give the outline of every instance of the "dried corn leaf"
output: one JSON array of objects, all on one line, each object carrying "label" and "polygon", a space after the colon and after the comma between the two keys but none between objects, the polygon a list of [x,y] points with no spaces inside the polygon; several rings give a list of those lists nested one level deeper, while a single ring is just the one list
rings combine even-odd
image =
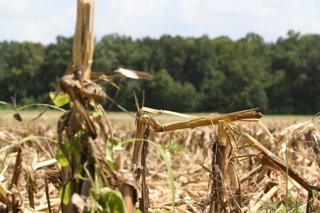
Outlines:
[{"label": "dried corn leaf", "polygon": [[9,192],[5,186],[4,184],[0,183],[0,202],[6,203],[8,202],[8,198]]},{"label": "dried corn leaf", "polygon": [[118,73],[123,75],[123,76],[134,79],[139,79],[152,80],[153,78],[154,77],[150,74],[146,72],[137,71],[121,68],[119,68],[113,72]]},{"label": "dried corn leaf", "polygon": [[155,114],[164,114],[177,116],[187,118],[196,118],[199,116],[194,116],[186,114],[176,112],[165,110],[154,109],[152,108],[146,107],[142,107],[142,109],[143,111]]}]

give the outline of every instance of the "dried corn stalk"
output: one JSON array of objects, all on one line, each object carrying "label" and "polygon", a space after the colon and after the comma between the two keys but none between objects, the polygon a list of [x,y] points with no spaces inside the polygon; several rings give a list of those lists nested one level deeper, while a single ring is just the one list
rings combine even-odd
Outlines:
[{"label": "dried corn stalk", "polygon": [[233,162],[232,157],[233,146],[230,139],[230,135],[232,130],[231,127],[224,121],[222,120],[218,122],[218,137],[217,141],[213,144],[212,149],[213,154],[212,161],[212,172],[210,176],[212,181],[211,199],[210,212],[241,212],[241,188],[239,179]]},{"label": "dried corn stalk", "polygon": [[306,212],[312,212],[311,208],[313,200],[313,192],[316,191],[320,191],[320,187],[316,186],[313,185],[296,171],[293,169],[281,159],[265,147],[253,137],[246,133],[242,134],[246,140],[248,140],[251,144],[251,146],[261,151],[262,155],[263,155],[262,164],[269,169],[282,173],[283,175],[287,175],[294,180],[304,188],[308,193],[308,199]]},{"label": "dried corn stalk", "polygon": [[[61,117],[58,124],[59,142],[60,147],[69,162],[69,167],[64,167],[61,174],[63,186],[71,184],[70,198],[73,195],[79,195],[83,197],[90,197],[90,190],[95,183],[99,185],[95,187],[107,187],[113,189],[117,189],[123,193],[128,211],[134,213],[135,193],[135,182],[130,172],[124,173],[124,171],[115,171],[107,161],[106,142],[113,143],[112,130],[107,116],[100,102],[107,97],[102,88],[91,79],[91,72],[92,60],[94,49],[94,20],[95,0],[78,0],[77,17],[77,21],[73,45],[73,62],[67,69],[65,74],[60,80],[60,86],[63,91],[69,95],[72,103],[72,109]],[[63,206],[63,212],[73,212],[78,208],[82,207],[69,202],[69,204]],[[63,133],[65,132],[69,142],[63,142]],[[80,180],[74,177],[80,175],[84,178]],[[93,117],[91,111],[95,111],[97,116]],[[96,76],[102,77],[103,75],[95,73]]]},{"label": "dried corn stalk", "polygon": [[[246,110],[225,114],[212,114],[208,116],[199,117],[186,115],[179,113],[163,110],[159,110],[146,107],[142,106],[139,108],[137,104],[138,111],[136,118],[136,134],[132,159],[132,169],[136,176],[137,182],[139,180],[142,169],[142,178],[145,178],[146,164],[144,164],[146,156],[146,153],[142,151],[144,146],[144,142],[148,139],[149,130],[153,130],[155,132],[166,132],[180,129],[193,128],[204,126],[209,126],[217,124],[220,124],[221,136],[219,144],[219,150],[216,154],[218,161],[214,163],[213,168],[214,172],[213,177],[219,179],[212,185],[216,185],[220,189],[224,187],[232,191],[232,196],[220,195],[216,195],[222,207],[211,208],[212,210],[231,209],[236,211],[240,211],[241,202],[240,189],[240,183],[233,163],[230,161],[232,149],[232,145],[227,135],[227,122],[236,121],[258,121],[258,119],[262,117],[262,114],[255,109]],[[157,120],[145,114],[145,112],[160,114],[163,113],[190,118],[188,121],[177,122],[165,125],[161,125]],[[147,201],[149,199],[146,186],[145,181],[142,181],[142,201],[144,202],[140,208],[145,212],[148,210]],[[229,181],[223,184],[224,179]],[[227,205],[231,203],[231,207]],[[215,172],[219,170],[221,172]]]}]

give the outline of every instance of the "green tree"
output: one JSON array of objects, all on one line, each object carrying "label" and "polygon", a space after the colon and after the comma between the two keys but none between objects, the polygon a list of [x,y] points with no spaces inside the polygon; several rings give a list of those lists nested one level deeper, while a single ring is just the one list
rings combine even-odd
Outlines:
[{"label": "green tree", "polygon": [[186,76],[188,76],[184,73],[185,69],[184,68],[188,54],[187,51],[188,47],[186,43],[185,39],[180,36],[170,37],[172,36],[164,35],[159,40],[159,50],[157,59],[156,64],[158,64],[158,66],[154,67],[158,70],[162,69],[162,68],[167,70],[171,77],[175,80],[182,81],[186,81]]},{"label": "green tree", "polygon": [[[320,35],[304,35],[290,30],[287,36],[279,39],[274,43],[266,43],[260,35],[250,33],[235,42],[226,36],[211,39],[207,36],[202,36],[197,38],[165,35],[158,39],[146,37],[141,39],[134,39],[130,37],[113,34],[105,36],[96,43],[93,68],[94,71],[104,71],[108,74],[113,70],[120,67],[152,72],[155,76],[155,80],[151,82],[134,81],[121,78],[116,80],[122,89],[116,101],[130,110],[135,109],[132,93],[134,89],[138,94],[144,89],[147,95],[146,101],[149,106],[180,111],[229,111],[258,106],[266,113],[290,113],[301,114],[318,112],[320,107],[320,99],[317,95],[320,91],[320,87],[316,86],[320,80],[320,69],[319,65],[320,55]],[[44,46],[38,43],[26,42],[0,42],[0,99],[10,101],[10,97],[16,94],[18,99],[25,103],[33,101],[42,102],[48,102],[48,92],[57,89],[59,76],[62,76],[71,58],[72,38],[58,36],[55,43]],[[106,90],[112,97],[115,92],[110,86],[106,84]]]},{"label": "green tree", "polygon": [[195,86],[197,90],[200,90],[203,81],[206,75],[208,75],[214,68],[214,57],[215,59],[213,42],[209,38],[208,36],[203,36],[199,38],[189,38],[186,40],[187,46],[187,55],[183,69],[183,80],[191,83]]},{"label": "green tree", "polygon": [[226,37],[222,37],[218,38],[213,41],[215,54],[215,60],[214,69],[207,77],[203,84],[203,90],[206,95],[201,106],[206,107],[202,110],[216,111],[215,110],[226,112],[226,109],[233,110],[258,106],[266,111],[268,99],[265,90],[267,75],[268,64],[266,48],[261,37],[254,34],[248,34],[246,37],[235,42]]},{"label": "green tree", "polygon": [[72,45],[73,41],[72,37],[67,37],[59,36],[56,38],[56,42],[48,45],[44,49],[44,53],[45,55],[43,63],[41,67],[41,71],[36,74],[35,79],[35,85],[36,89],[35,94],[39,102],[48,102],[49,98],[48,93],[51,91],[55,91],[58,87],[59,78],[64,74],[66,68],[70,62],[72,58]]},{"label": "green tree", "polygon": [[280,38],[273,47],[273,54],[271,71],[275,80],[268,89],[268,96],[274,101],[270,102],[270,107],[274,113],[293,113],[297,114],[316,113],[319,109],[320,102],[318,97],[314,96],[320,90],[315,86],[319,80],[320,68],[318,64],[320,57],[320,53],[319,48],[315,48],[320,45],[320,39],[319,35],[307,35],[303,36],[299,33],[289,30],[287,38]]},{"label": "green tree", "polygon": [[192,84],[188,83],[182,83],[173,80],[173,79],[165,69],[163,69],[156,73],[154,81],[150,82],[144,82],[143,87],[146,92],[146,106],[163,109],[174,110],[172,111],[190,112],[195,110],[197,106],[198,102],[198,97],[195,89]]},{"label": "green tree", "polygon": [[1,58],[3,63],[1,68],[2,72],[1,93],[1,98],[4,100],[9,101],[11,97],[15,96],[24,103],[30,102],[35,99],[34,91],[35,91],[34,81],[34,77],[40,72],[40,68],[44,60],[44,49],[42,45],[38,43],[24,42],[3,42],[1,46]]},{"label": "green tree", "polygon": [[131,56],[136,50],[136,43],[129,37],[125,36],[121,36],[117,34],[112,34],[103,37],[100,41],[96,43],[95,50],[93,70],[105,71],[109,72],[119,67],[128,67],[132,68]]}]

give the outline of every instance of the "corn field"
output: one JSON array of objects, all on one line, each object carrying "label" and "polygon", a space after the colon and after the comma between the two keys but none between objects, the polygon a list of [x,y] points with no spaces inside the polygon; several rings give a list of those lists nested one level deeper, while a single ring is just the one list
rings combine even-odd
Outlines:
[{"label": "corn field", "polygon": [[[220,199],[241,199],[239,206],[233,205],[233,201],[229,201],[224,208],[227,213],[232,211],[241,212],[306,212],[308,203],[309,192],[288,173],[283,172],[270,162],[255,147],[239,148],[248,139],[235,138],[238,147],[233,147],[229,160],[236,169],[237,182],[241,184],[241,192],[237,194],[229,184],[229,176],[225,177],[224,182],[219,188],[215,187],[218,179],[223,179],[223,171],[218,169],[218,157],[216,150],[219,145],[219,134],[217,126],[210,126],[191,129],[157,133],[151,133],[149,139],[163,147],[172,167],[175,191],[175,199],[174,208],[176,212],[210,212],[211,206],[218,202],[219,198],[212,197],[222,193],[225,198]],[[37,121],[29,123],[35,113],[30,114],[21,112],[22,122],[12,119],[12,113],[3,113],[0,120],[1,134],[1,211],[5,211],[14,196],[18,204],[16,212],[49,212],[48,200],[52,212],[58,212],[61,201],[58,194],[61,183],[60,177],[61,167],[54,159],[56,152],[59,148],[56,140],[57,136],[56,122],[59,114],[50,112]],[[239,130],[249,133],[283,161],[285,166],[296,171],[298,177],[316,187],[319,179],[319,118],[315,117],[309,120],[280,118],[263,120],[258,123],[239,122],[231,123]],[[168,173],[165,163],[158,150],[150,145],[146,161],[148,170],[145,179],[149,194],[149,212],[164,212],[173,210],[172,195]],[[133,117],[115,114],[110,117],[115,126],[114,136],[122,141],[127,141],[135,137],[136,132]],[[127,143],[118,151],[119,155],[117,161],[124,171],[131,169],[133,143]],[[316,192],[311,196],[310,207],[313,213],[319,211],[319,201]],[[174,117],[158,118],[163,122],[172,121]],[[132,125],[122,125],[124,120]]]},{"label": "corn field", "polygon": [[[119,76],[141,80],[153,80],[149,73],[119,68],[109,75],[91,70],[94,47],[94,17],[95,1],[78,0],[77,20],[74,38],[72,60],[60,80],[60,88],[51,94],[52,102],[57,106],[49,105],[37,116],[25,116],[24,107],[19,108],[4,101],[0,104],[12,106],[13,110],[3,113],[0,118],[0,212],[183,212],[319,212],[320,138],[320,121],[318,115],[300,122],[294,119],[276,119],[264,121],[262,113],[257,108],[228,113],[214,113],[203,115],[191,115],[146,107],[144,92],[138,95],[134,94],[136,109],[135,113],[128,112],[114,101],[99,84],[102,80],[119,91],[115,76]],[[104,99],[124,111],[125,115],[131,118],[126,120],[117,114],[113,115],[101,105]],[[48,107],[59,109],[63,112],[47,116]],[[70,109],[66,111],[58,107],[69,103]],[[170,119],[160,119],[163,115],[170,116]]]}]

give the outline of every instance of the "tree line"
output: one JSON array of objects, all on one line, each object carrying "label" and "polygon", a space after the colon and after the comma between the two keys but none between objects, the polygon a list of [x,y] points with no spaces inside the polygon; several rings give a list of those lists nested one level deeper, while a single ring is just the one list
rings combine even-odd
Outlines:
[{"label": "tree line", "polygon": [[[116,34],[106,35],[95,43],[93,71],[103,71],[109,74],[119,67],[151,72],[155,77],[153,81],[133,80],[122,78],[115,79],[121,89],[119,95],[114,99],[117,103],[129,110],[135,110],[135,106],[132,91],[138,94],[145,89],[146,106],[183,112],[212,111],[225,112],[254,107],[259,107],[264,113],[283,114],[316,114],[320,108],[320,35],[312,34],[302,35],[297,32],[289,31],[286,37],[281,37],[275,42],[265,42],[262,37],[254,33],[249,33],[244,37],[238,40],[233,40],[225,36],[210,38],[206,35],[199,37],[187,37],[164,35],[157,39],[148,37],[137,39]],[[9,102],[14,95],[19,104],[38,103],[50,103],[48,93],[57,89],[59,80],[72,58],[72,37],[58,36],[55,42],[47,45],[38,43],[7,41],[0,42],[0,100]],[[116,90],[106,83],[105,87],[110,97],[114,97]]]}]

